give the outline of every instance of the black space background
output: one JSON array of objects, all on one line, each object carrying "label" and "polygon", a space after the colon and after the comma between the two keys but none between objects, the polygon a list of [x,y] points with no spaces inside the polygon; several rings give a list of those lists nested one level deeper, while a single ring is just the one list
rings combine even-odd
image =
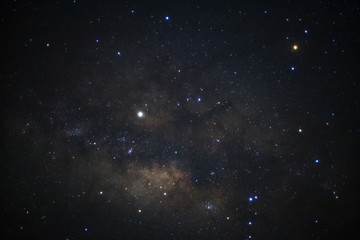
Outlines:
[{"label": "black space background", "polygon": [[[354,1],[143,1],[57,1],[6,1],[1,3],[1,146],[1,213],[3,239],[296,239],[344,239],[357,231],[359,206],[359,70],[359,4]],[[148,170],[156,175],[162,171],[171,172],[172,166],[180,176],[175,187],[168,186],[168,196],[159,202],[162,193],[155,189],[144,190],[136,180],[151,181],[141,173]],[[125,191],[125,187],[146,191],[141,197]],[[145,118],[139,119],[136,113],[144,110]],[[299,45],[299,50],[292,51],[293,44]],[[127,173],[133,165],[135,173]],[[260,199],[249,202],[254,195]]]}]

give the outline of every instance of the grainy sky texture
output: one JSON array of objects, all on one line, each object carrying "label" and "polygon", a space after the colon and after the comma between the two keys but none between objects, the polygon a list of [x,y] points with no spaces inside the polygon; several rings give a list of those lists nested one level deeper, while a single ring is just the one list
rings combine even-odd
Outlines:
[{"label": "grainy sky texture", "polygon": [[1,127],[2,131],[1,164],[1,216],[4,221],[1,239],[305,239],[344,239],[358,228],[359,191],[359,81],[360,77],[359,46],[359,4],[353,1],[71,1],[6,1],[1,3]]}]

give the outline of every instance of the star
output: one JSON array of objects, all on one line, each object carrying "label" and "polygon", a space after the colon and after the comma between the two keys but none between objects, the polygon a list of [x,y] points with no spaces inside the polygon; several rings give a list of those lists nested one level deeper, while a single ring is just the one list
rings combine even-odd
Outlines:
[{"label": "star", "polygon": [[140,118],[144,117],[144,113],[142,111],[138,111],[137,116]]}]

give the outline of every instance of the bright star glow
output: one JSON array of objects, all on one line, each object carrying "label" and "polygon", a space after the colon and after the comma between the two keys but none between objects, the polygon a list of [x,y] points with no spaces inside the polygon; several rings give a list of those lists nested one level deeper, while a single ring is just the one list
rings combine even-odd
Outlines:
[{"label": "bright star glow", "polygon": [[137,114],[139,118],[140,118],[144,117],[144,113],[141,111],[140,110]]},{"label": "bright star glow", "polygon": [[294,44],[296,45],[293,45],[293,50],[296,50],[294,51],[298,50],[298,45]]}]

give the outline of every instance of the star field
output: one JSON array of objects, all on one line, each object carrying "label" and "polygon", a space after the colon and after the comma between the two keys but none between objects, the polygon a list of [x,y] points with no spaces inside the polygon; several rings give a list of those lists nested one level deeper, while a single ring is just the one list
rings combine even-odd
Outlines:
[{"label": "star field", "polygon": [[45,3],[10,1],[2,5],[1,69],[3,146],[1,152],[1,216],[5,221],[2,239],[321,239],[342,239],[356,232],[357,212],[359,125],[359,31],[358,24],[360,4],[347,1],[267,2],[210,1],[206,2],[162,1],[110,1],[94,3],[75,1],[49,1]]}]

